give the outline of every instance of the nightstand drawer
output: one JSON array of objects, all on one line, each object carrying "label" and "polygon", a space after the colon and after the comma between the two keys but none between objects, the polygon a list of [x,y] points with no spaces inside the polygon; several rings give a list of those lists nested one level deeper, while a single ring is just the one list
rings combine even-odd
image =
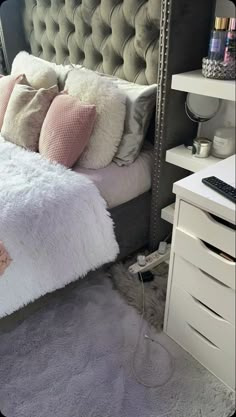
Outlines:
[{"label": "nightstand drawer", "polygon": [[181,319],[186,322],[219,349],[223,350],[228,355],[232,358],[235,352],[235,330],[233,325],[226,320],[216,314],[191,295],[177,286],[173,285],[172,287],[170,299],[170,308],[174,310],[176,314],[178,313]]},{"label": "nightstand drawer", "polygon": [[166,329],[166,333],[191,354],[202,364],[231,388],[235,390],[235,353],[234,330],[232,325],[232,332],[229,324],[224,322],[217,321],[215,317],[211,317],[209,312],[201,308],[195,301],[191,299],[191,296],[175,286],[171,289],[171,295],[168,318]]},{"label": "nightstand drawer", "polygon": [[172,283],[183,289],[211,309],[216,313],[233,324],[235,324],[235,291],[228,287],[224,284],[204,272],[181,257],[180,258],[177,254],[174,261],[173,278]]},{"label": "nightstand drawer", "polygon": [[235,230],[229,227],[224,225],[216,220],[208,213],[188,203],[181,201],[180,208],[179,218],[178,223],[178,228],[199,238],[212,245],[235,258],[236,256],[236,237]]},{"label": "nightstand drawer", "polygon": [[236,266],[235,262],[230,261],[212,251],[199,239],[182,231],[177,228],[176,231],[174,245],[174,249],[175,253],[179,255],[194,265],[226,285],[231,288],[235,290],[235,278]]}]

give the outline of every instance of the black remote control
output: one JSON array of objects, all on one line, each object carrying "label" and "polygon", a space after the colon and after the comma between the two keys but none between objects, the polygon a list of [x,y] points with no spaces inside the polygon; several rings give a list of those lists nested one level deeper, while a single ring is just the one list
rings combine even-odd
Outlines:
[{"label": "black remote control", "polygon": [[212,189],[231,201],[236,204],[236,188],[235,188],[224,182],[218,178],[214,176],[210,176],[212,177],[203,178],[202,181],[203,183]]}]

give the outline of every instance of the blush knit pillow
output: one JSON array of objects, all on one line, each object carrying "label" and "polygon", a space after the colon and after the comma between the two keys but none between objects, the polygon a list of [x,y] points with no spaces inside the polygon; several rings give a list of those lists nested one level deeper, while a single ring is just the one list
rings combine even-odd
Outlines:
[{"label": "blush knit pillow", "polygon": [[124,123],[126,111],[126,97],[111,81],[104,79],[91,71],[87,73],[77,69],[71,71],[68,75],[65,88],[71,96],[77,96],[84,103],[96,105],[97,116],[93,132],[90,139],[89,143],[79,161],[79,166],[90,169],[97,169],[105,167],[110,164],[113,158],[116,153],[121,140],[124,128]]},{"label": "blush knit pillow", "polygon": [[26,79],[25,79],[24,75],[20,75],[18,76],[12,75],[4,76],[0,75],[0,130],[1,130],[3,123],[3,121],[7,107],[11,95],[15,85],[21,83],[27,83]]},{"label": "blush knit pillow", "polygon": [[96,116],[96,106],[82,103],[78,98],[70,96],[66,94],[59,94],[53,101],[45,118],[41,131],[39,143],[39,151],[42,155],[51,160],[59,163],[69,168],[72,167],[79,158],[89,141],[93,128]]}]

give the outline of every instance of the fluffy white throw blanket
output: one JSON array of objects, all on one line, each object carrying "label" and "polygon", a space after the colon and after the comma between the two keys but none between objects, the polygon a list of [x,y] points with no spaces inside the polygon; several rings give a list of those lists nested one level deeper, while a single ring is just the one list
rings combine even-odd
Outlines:
[{"label": "fluffy white throw blanket", "polygon": [[0,275],[0,317],[9,314],[30,302],[47,293],[62,287],[79,277],[85,276],[87,272],[115,259],[119,251],[118,245],[115,238],[112,221],[106,208],[106,204],[95,185],[84,176],[44,160],[39,154],[28,152],[6,141],[0,136],[0,241],[11,259],[10,263]]}]

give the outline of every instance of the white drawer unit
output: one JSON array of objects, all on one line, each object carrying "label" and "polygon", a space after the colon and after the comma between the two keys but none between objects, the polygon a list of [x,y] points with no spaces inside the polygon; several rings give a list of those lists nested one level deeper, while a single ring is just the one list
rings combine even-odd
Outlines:
[{"label": "white drawer unit", "polygon": [[211,276],[184,259],[175,254],[173,274],[173,279],[176,285],[190,294],[195,298],[204,304],[220,316],[224,318],[234,325],[235,325],[235,294],[234,290]]},{"label": "white drawer unit", "polygon": [[166,304],[164,329],[166,333],[191,354],[204,366],[232,389],[235,390],[235,303],[236,251],[235,247],[236,241],[235,223],[236,223],[235,205],[204,186],[201,180],[205,177],[214,175],[235,186],[233,180],[235,165],[235,158],[230,158],[213,167],[197,173],[175,184],[174,189],[176,196],[175,215]]},{"label": "white drawer unit", "polygon": [[182,231],[177,227],[175,237],[175,243],[176,253],[183,257],[194,265],[201,269],[212,276],[225,284],[231,288],[235,289],[235,277],[236,267],[235,262],[229,260],[218,254],[214,251],[208,248],[203,241],[196,237],[188,234]]},{"label": "white drawer unit", "polygon": [[221,380],[228,386],[234,389],[235,385],[235,370],[234,363],[235,359],[234,356],[230,355],[220,348],[210,340],[209,335],[207,338],[202,332],[198,331],[194,325],[198,318],[197,316],[194,322],[193,311],[189,320],[186,320],[189,314],[186,310],[187,307],[184,303],[183,299],[176,297],[176,293],[175,290],[171,299],[171,304],[168,323],[167,334],[172,338],[204,366]]},{"label": "white drawer unit", "polygon": [[179,322],[185,321],[190,326],[194,329],[211,343],[230,357],[234,357],[234,341],[235,337],[234,326],[226,320],[211,310],[190,294],[173,284],[171,292],[171,296],[170,315],[172,315],[174,320],[174,326],[177,327],[181,324]]},{"label": "white drawer unit", "polygon": [[181,201],[181,205],[179,215],[178,228],[186,232],[195,236],[217,248],[230,255],[234,258],[236,257],[236,249],[235,230],[234,230],[228,226],[226,226],[212,217],[209,213],[202,210],[194,206],[183,201]]}]

